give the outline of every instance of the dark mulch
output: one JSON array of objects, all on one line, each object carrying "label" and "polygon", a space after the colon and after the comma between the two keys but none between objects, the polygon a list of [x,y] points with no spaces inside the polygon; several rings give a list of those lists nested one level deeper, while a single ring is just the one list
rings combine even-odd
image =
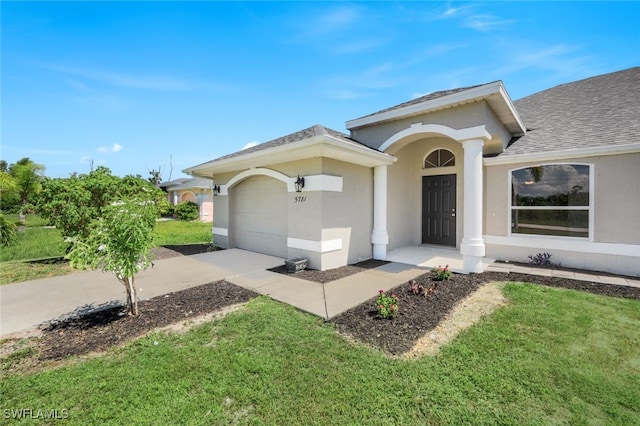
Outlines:
[{"label": "dark mulch", "polygon": [[[514,281],[535,283],[550,286],[584,291],[601,295],[634,299],[640,299],[640,288],[589,282],[553,277],[546,277],[512,273],[486,272],[482,274],[459,275],[454,273],[452,279],[439,283],[436,291],[427,298],[413,295],[406,284],[394,290],[400,301],[398,315],[391,320],[378,318],[375,303],[377,296],[331,319],[339,331],[364,342],[380,348],[391,355],[398,355],[406,352],[412,348],[418,339],[437,326],[457,303],[469,295],[484,283],[499,281]],[[431,274],[427,273],[417,278],[417,282],[427,288],[432,285]]]},{"label": "dark mulch", "polygon": [[285,265],[282,265],[268,270],[285,275],[290,275],[301,279],[321,283],[325,283],[349,276],[361,272],[368,269],[372,269],[390,263],[386,261],[370,259],[354,264],[328,270],[322,271],[307,269],[294,273],[289,273]]},{"label": "dark mulch", "polygon": [[185,256],[204,253],[215,250],[210,244],[206,243],[204,244],[197,244],[175,245],[166,245],[155,248],[152,250],[155,259],[159,260],[174,257]]},{"label": "dark mulch", "polygon": [[[106,350],[110,347],[124,343],[157,328],[166,326],[185,319],[209,313],[230,305],[247,301],[257,294],[223,281],[219,281],[139,302],[140,316],[136,318],[122,315],[122,306],[111,306],[97,311],[86,306],[83,314],[70,315],[65,319],[54,321],[44,328],[40,346],[40,359],[60,359],[70,355],[77,355]],[[362,341],[380,348],[390,354],[401,354],[411,349],[417,340],[437,325],[456,304],[474,291],[483,283],[494,281],[520,281],[578,290],[609,296],[640,299],[640,288],[586,282],[560,278],[533,276],[522,274],[489,272],[484,274],[454,275],[451,280],[439,283],[435,292],[426,298],[410,294],[406,284],[394,289],[400,300],[400,313],[392,320],[377,319],[375,307],[375,296],[364,303],[347,311],[331,320],[339,331]],[[297,273],[296,277],[321,282],[327,282],[383,264],[377,261],[368,261],[358,264],[327,271],[304,271]],[[428,272],[415,280],[427,288],[432,285],[431,276]]]},{"label": "dark mulch", "polygon": [[40,359],[60,359],[70,355],[77,355],[106,350],[110,347],[124,343],[157,328],[166,326],[183,320],[212,312],[227,306],[248,301],[258,295],[253,292],[223,281],[219,281],[138,302],[140,314],[137,318],[123,315],[123,306],[115,306],[78,316],[73,316],[52,322],[43,328],[43,335],[41,342]]}]

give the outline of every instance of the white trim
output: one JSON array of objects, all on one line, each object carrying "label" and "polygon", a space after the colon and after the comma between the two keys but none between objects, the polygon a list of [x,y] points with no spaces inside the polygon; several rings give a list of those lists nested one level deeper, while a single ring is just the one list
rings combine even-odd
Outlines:
[{"label": "white trim", "polygon": [[413,123],[410,127],[398,132],[390,137],[380,146],[379,150],[383,152],[387,151],[393,144],[409,136],[420,134],[432,134],[443,135],[457,141],[461,141],[475,139],[481,139],[489,142],[492,138],[491,134],[487,131],[484,125],[461,129],[456,129],[446,126],[438,124],[433,124]]},{"label": "white trim", "polygon": [[[219,196],[224,196],[228,195],[228,190],[242,181],[250,177],[261,175],[268,176],[283,182],[287,185],[287,192],[291,193],[295,191],[295,183],[297,176],[290,177],[274,170],[265,168],[253,168],[239,173],[232,178],[224,185],[220,185],[220,191]],[[325,191],[342,192],[343,188],[343,178],[339,176],[323,175],[324,174],[316,175],[304,176],[305,180],[305,185],[302,192],[316,191]]]},{"label": "white trim", "polygon": [[342,192],[343,188],[343,178],[339,176],[333,176],[320,174],[322,175],[318,175],[304,176],[305,180],[305,185],[302,192],[315,191],[325,191]]},{"label": "white trim", "polygon": [[321,135],[290,143],[222,159],[217,159],[182,170],[187,174],[211,179],[213,175],[256,167],[260,167],[318,157],[330,158],[367,167],[373,167],[384,164],[389,165],[398,160],[394,157],[375,150],[355,142],[350,142],[327,135]]},{"label": "white trim", "polygon": [[548,161],[552,161],[556,160],[566,162],[566,160],[575,159],[606,155],[617,155],[640,152],[640,143],[633,143],[633,144],[610,146],[563,150],[564,151],[553,151],[532,153],[508,155],[502,155],[490,158],[484,158],[484,166],[490,166],[505,165],[531,162]]},{"label": "white trim", "polygon": [[[225,186],[225,194],[228,190],[242,181],[250,177],[260,175],[264,175],[281,181],[287,184],[288,192],[294,192],[295,190],[292,179],[285,175],[279,172],[275,171],[271,169],[263,168],[252,168],[239,173],[229,180]],[[222,193],[222,186],[221,191]]]},{"label": "white trim", "polygon": [[543,250],[555,250],[595,254],[624,256],[628,256],[640,258],[640,245],[628,244],[603,243],[588,241],[583,238],[539,236],[502,236],[484,235],[485,244],[490,245],[497,245],[513,247],[533,248]]},{"label": "white trim", "polygon": [[228,236],[228,229],[226,228],[212,227],[212,234],[223,236]]},{"label": "white trim", "polygon": [[321,241],[317,241],[304,239],[292,238],[287,238],[287,244],[288,248],[299,249],[308,251],[320,253],[324,253],[341,250],[342,248],[342,240],[338,239]]},{"label": "white trim", "polygon": [[525,133],[526,129],[515,107],[503,86],[502,82],[498,81],[455,93],[450,95],[386,111],[347,121],[346,126],[349,130],[360,127],[391,120],[402,118],[413,115],[421,114],[489,98],[495,95],[499,96],[508,112],[512,117],[521,133]]}]

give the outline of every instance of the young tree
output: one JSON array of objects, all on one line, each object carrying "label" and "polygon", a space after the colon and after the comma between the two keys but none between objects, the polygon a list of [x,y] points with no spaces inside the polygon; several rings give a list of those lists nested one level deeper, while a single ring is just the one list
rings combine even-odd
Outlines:
[{"label": "young tree", "polygon": [[159,167],[157,170],[155,169],[150,170],[149,173],[148,181],[154,185],[158,185],[162,182],[161,171]]},{"label": "young tree", "polygon": [[17,189],[21,205],[34,201],[34,196],[41,190],[41,183],[44,178],[45,165],[37,164],[28,158],[26,157],[9,166],[9,172],[16,182]]},{"label": "young tree", "polygon": [[83,269],[89,267],[94,269],[99,268],[113,273],[125,288],[127,297],[127,312],[134,317],[139,315],[136,289],[134,279],[136,273],[147,268],[152,265],[149,252],[153,245],[153,239],[152,234],[156,223],[157,211],[155,204],[145,200],[133,199],[114,203],[104,208],[102,217],[92,222],[89,234],[85,237],[75,237],[67,239],[72,243],[72,248],[67,257],[74,268]]}]

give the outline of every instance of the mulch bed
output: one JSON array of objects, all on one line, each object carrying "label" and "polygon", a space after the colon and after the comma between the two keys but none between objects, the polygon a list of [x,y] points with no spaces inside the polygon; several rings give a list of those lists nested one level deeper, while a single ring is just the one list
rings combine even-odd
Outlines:
[{"label": "mulch bed", "polygon": [[258,295],[253,292],[223,281],[219,281],[138,302],[140,314],[137,318],[123,314],[123,306],[117,306],[92,312],[78,317],[74,317],[52,322],[44,327],[41,345],[40,359],[60,359],[70,355],[78,355],[104,350],[131,340],[157,328],[163,327],[187,319],[212,312],[227,306],[248,301]]},{"label": "mulch bed", "polygon": [[[230,305],[248,301],[258,294],[223,281],[219,281],[139,302],[140,316],[135,318],[122,314],[123,306],[113,306],[81,315],[70,316],[52,322],[43,329],[43,335],[40,341],[40,359],[60,359],[70,355],[79,355],[91,352],[99,352],[141,336],[155,329],[179,322],[186,319],[213,312]],[[451,310],[457,303],[469,295],[484,283],[494,281],[519,281],[591,292],[596,294],[634,299],[640,299],[640,288],[580,281],[555,277],[547,277],[513,273],[486,272],[482,274],[460,275],[454,274],[451,280],[439,283],[436,291],[427,297],[412,295],[406,284],[394,289],[401,302],[398,315],[392,320],[378,319],[375,307],[375,296],[362,304],[351,309],[330,320],[339,331],[356,339],[379,348],[392,355],[401,354],[411,349],[417,340],[434,328]],[[297,273],[296,277],[321,282],[327,282],[387,263],[376,261],[368,261],[358,264],[327,271],[304,271]],[[429,288],[433,283],[430,272],[416,278],[417,283]]]},{"label": "mulch bed", "polygon": [[[339,331],[356,339],[379,348],[392,355],[400,355],[410,350],[419,339],[438,325],[457,303],[475,291],[484,283],[500,281],[511,281],[535,283],[548,286],[579,290],[601,295],[634,299],[640,299],[640,288],[590,282],[554,277],[548,277],[514,273],[486,272],[482,274],[459,275],[455,273],[450,280],[439,283],[436,291],[426,298],[414,295],[409,291],[408,285],[400,286],[394,290],[400,301],[398,315],[391,320],[378,318],[375,302],[377,296],[331,319]],[[419,277],[415,281],[426,288],[432,285],[431,274],[427,273]]]},{"label": "mulch bed", "polygon": [[300,279],[306,280],[319,283],[325,283],[349,276],[361,272],[368,269],[373,269],[391,262],[371,259],[354,264],[328,270],[322,271],[307,269],[294,273],[290,273],[284,265],[269,269],[270,271],[286,275],[290,275]]}]

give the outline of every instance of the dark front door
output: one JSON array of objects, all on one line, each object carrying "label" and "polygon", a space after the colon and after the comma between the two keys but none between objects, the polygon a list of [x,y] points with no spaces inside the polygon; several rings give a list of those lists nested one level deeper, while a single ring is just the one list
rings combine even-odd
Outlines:
[{"label": "dark front door", "polygon": [[422,185],[422,242],[425,244],[434,244],[452,246],[456,246],[456,175],[442,175],[440,176],[423,176]]}]

